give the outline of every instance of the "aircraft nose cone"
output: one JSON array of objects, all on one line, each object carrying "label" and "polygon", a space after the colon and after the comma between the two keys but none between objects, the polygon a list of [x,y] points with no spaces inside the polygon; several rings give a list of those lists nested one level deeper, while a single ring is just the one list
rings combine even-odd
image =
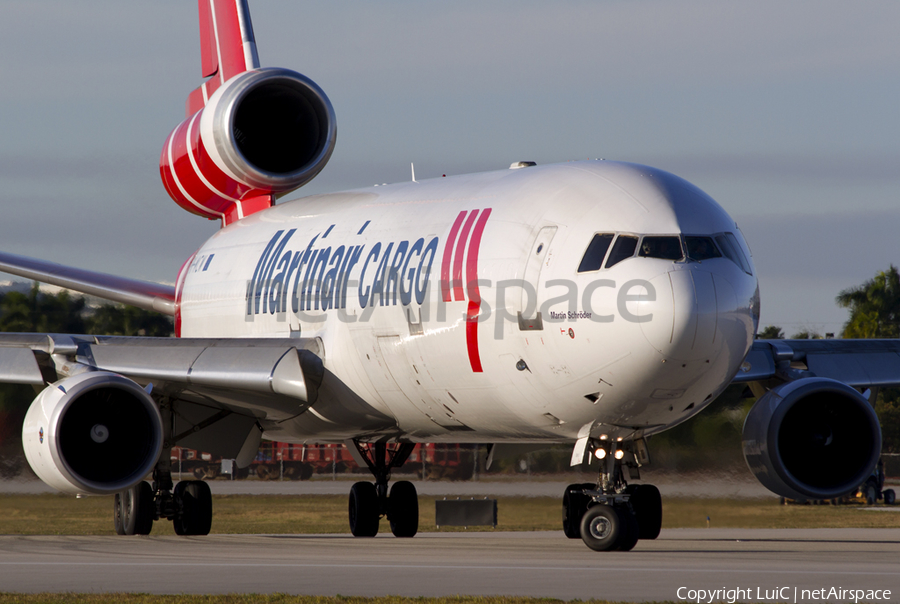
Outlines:
[{"label": "aircraft nose cone", "polygon": [[649,280],[656,297],[652,304],[647,304],[641,325],[642,332],[650,344],[666,358],[685,361],[706,360],[716,353],[718,321],[717,292],[721,287],[712,273],[691,267],[679,267]]}]

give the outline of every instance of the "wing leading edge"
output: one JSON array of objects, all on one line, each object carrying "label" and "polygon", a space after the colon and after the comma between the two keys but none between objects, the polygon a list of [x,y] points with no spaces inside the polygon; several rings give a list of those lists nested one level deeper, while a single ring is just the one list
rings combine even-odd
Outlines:
[{"label": "wing leading edge", "polygon": [[822,340],[756,340],[733,382],[740,383],[764,381],[774,379],[789,381],[803,377],[830,378],[857,388],[894,387],[900,385],[900,340],[874,339]]},{"label": "wing leading edge", "polygon": [[173,316],[175,312],[176,289],[172,286],[125,278],[87,270],[70,267],[51,262],[0,252],[0,271],[33,280],[65,288],[106,299]]}]

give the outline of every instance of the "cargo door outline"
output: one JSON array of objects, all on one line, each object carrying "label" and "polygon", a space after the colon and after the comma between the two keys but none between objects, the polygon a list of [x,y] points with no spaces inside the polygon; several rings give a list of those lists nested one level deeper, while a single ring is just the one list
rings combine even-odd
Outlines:
[{"label": "cargo door outline", "polygon": [[540,286],[540,276],[547,259],[551,243],[558,229],[558,226],[546,226],[541,228],[535,238],[528,255],[522,278],[523,280],[521,296],[517,313],[517,317],[520,331],[543,330],[542,316],[539,310],[543,299]]}]

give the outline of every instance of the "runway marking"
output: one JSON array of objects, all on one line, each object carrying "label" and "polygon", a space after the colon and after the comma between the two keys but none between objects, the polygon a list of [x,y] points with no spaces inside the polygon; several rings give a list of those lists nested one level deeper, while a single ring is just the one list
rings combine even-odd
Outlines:
[{"label": "runway marking", "polygon": [[[140,562],[0,562],[0,567],[9,566],[106,566],[129,567],[198,567],[273,568],[351,568],[396,569],[398,565],[378,564],[272,563],[166,562],[144,563]],[[570,566],[562,567],[540,566],[438,565],[403,565],[403,569],[434,570],[505,570],[528,571],[561,571],[580,572],[585,570],[598,571],[619,571],[623,570],[680,573],[693,571],[693,568],[664,568],[633,566]],[[813,575],[896,576],[897,571],[853,571],[831,570],[811,570],[807,571],[767,569],[723,569],[705,568],[704,573],[724,573]]]}]

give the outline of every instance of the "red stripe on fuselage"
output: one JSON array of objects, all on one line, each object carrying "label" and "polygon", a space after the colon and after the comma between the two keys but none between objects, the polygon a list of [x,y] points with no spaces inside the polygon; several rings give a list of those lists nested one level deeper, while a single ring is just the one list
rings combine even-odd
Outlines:
[{"label": "red stripe on fuselage", "polygon": [[184,284],[188,268],[198,252],[194,252],[182,265],[179,270],[176,279],[174,329],[176,337],[181,337],[182,325],[182,318],[181,307]]},{"label": "red stripe on fuselage", "polygon": [[450,268],[452,255],[459,229],[468,211],[461,211],[453,223],[446,242],[441,267],[441,278],[440,283],[442,294],[442,298],[444,302],[451,302],[450,283]]},{"label": "red stripe on fuselage", "polygon": [[457,242],[453,260],[452,281],[451,285],[453,293],[453,298],[456,302],[465,300],[465,296],[463,284],[463,266],[465,254],[465,247],[469,237],[469,234],[478,215],[478,211],[474,210],[467,218],[461,231]]},{"label": "red stripe on fuselage", "polygon": [[481,302],[480,292],[478,282],[477,266],[481,240],[486,223],[491,213],[491,208],[482,211],[473,230],[466,259],[466,287],[469,298],[466,320],[466,333],[467,349],[471,367],[473,372],[483,372],[478,345],[478,335],[477,331]]}]

